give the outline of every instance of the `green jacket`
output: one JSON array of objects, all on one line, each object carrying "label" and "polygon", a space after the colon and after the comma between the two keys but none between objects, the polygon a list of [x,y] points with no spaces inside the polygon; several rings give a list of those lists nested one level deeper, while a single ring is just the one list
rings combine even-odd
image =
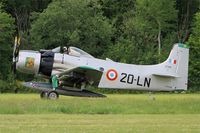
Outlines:
[{"label": "green jacket", "polygon": [[55,74],[53,77],[52,75],[52,85],[53,89],[56,89],[58,86],[58,78]]}]

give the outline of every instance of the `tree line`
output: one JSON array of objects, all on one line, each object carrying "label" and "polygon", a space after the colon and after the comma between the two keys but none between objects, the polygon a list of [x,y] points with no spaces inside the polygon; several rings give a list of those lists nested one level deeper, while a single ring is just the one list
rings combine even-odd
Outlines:
[{"label": "tree line", "polygon": [[200,9],[200,0],[19,0],[0,0],[0,79],[0,92],[13,91],[13,89],[17,84],[15,78],[22,80],[31,79],[33,76],[17,74],[17,76],[13,76],[12,69],[12,53],[14,41],[14,36],[18,35],[22,38],[21,45],[21,49],[32,49],[36,50],[43,49],[51,49],[60,46],[76,46],[90,53],[94,56],[100,58],[104,58],[108,57],[115,61],[138,64],[155,64],[164,61],[167,57],[174,43],[184,43],[190,46],[189,86],[190,91],[199,91],[200,69]]}]

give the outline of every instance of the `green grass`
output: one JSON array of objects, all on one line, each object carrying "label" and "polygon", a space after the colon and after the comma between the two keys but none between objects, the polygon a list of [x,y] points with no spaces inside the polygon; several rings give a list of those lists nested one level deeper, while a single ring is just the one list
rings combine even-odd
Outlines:
[{"label": "green grass", "polygon": [[59,100],[41,100],[38,94],[0,94],[0,133],[6,133],[4,132],[13,133],[18,132],[23,133],[30,132],[34,133],[36,132],[53,133],[57,132],[64,133],[62,132],[71,133],[158,133],[200,133],[200,98],[199,94],[154,94],[155,100],[147,94],[134,94],[126,95],[128,94],[118,95],[120,94],[110,95],[106,98],[89,98],[69,97],[61,96]]},{"label": "green grass", "polygon": [[29,132],[36,133],[58,133],[56,132],[65,133],[123,133],[191,133],[200,133],[200,115],[171,115],[146,115],[142,114],[138,115],[133,114],[133,115],[103,115],[90,115],[60,114],[61,115],[50,114],[46,115],[44,114],[42,115],[0,115],[0,132],[5,133],[3,132],[18,133],[25,133]]},{"label": "green grass", "polygon": [[35,94],[0,94],[0,114],[49,114],[53,113],[60,114],[66,113],[64,114],[200,114],[200,98],[199,94],[158,94],[154,95],[156,100],[154,100],[147,94],[141,94],[137,95],[135,94],[125,95],[127,94],[121,95],[118,94],[114,95],[110,95],[106,98],[91,98],[69,97],[61,96],[59,100],[54,101],[50,100],[43,100],[39,98],[39,95]]}]

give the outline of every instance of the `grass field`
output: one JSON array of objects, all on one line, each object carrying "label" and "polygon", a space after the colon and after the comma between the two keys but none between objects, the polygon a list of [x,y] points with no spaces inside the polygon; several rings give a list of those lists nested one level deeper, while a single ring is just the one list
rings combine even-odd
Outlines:
[{"label": "grass field", "polygon": [[138,132],[151,133],[160,132],[165,133],[172,132],[176,133],[189,132],[200,133],[200,96],[197,94],[154,94],[155,99],[147,94],[115,95],[110,95],[106,98],[89,98],[67,97],[61,96],[59,100],[54,101],[46,100],[41,100],[37,94],[0,94],[0,133],[9,132],[58,132],[81,133],[103,133],[107,132],[112,133],[127,133]]},{"label": "grass field", "polygon": [[57,115],[53,114],[43,115],[33,115],[0,115],[0,132],[5,133],[3,132],[8,132],[15,133],[22,132],[26,133],[29,132],[36,133],[40,132],[49,133],[58,133],[56,132],[67,133],[158,133],[184,133],[182,132],[188,133],[192,132],[193,133],[200,133],[200,115],[154,115],[146,115],[142,114],[138,115],[122,115],[116,114],[118,115],[86,115],[84,114],[80,115],[70,114],[72,115],[66,114],[61,114]]}]

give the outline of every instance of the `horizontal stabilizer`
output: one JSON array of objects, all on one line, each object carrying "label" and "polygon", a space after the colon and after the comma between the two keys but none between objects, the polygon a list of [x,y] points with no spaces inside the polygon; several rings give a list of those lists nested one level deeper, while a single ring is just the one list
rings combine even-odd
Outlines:
[{"label": "horizontal stabilizer", "polygon": [[155,73],[152,75],[157,76],[169,78],[178,78],[179,76],[175,74],[163,73]]}]

